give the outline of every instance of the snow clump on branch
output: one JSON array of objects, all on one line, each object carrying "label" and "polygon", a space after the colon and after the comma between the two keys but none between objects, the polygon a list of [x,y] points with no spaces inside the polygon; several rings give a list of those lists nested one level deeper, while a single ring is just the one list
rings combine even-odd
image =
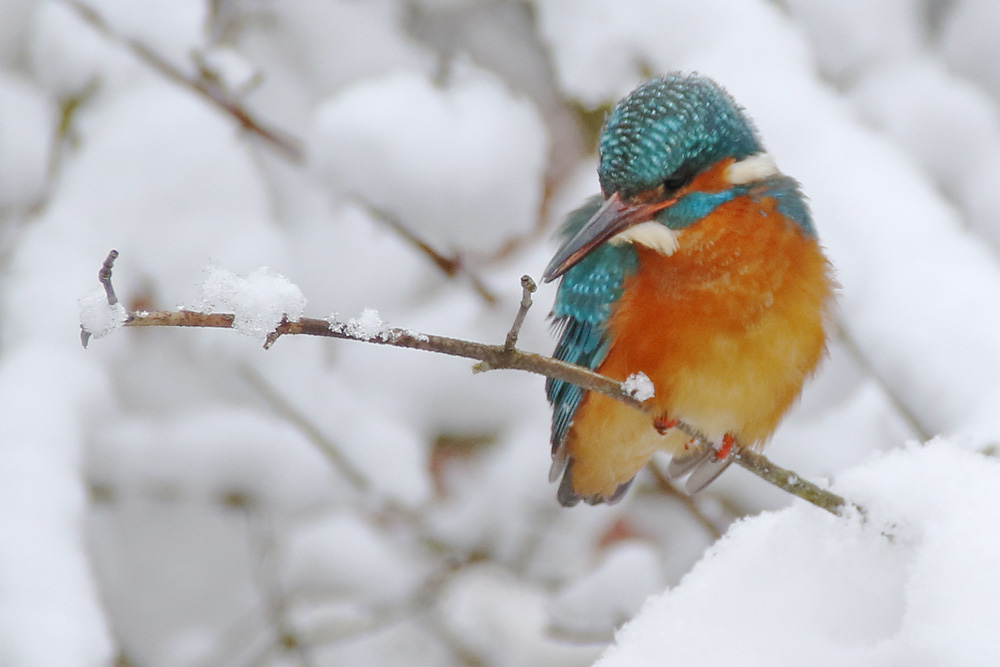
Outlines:
[{"label": "snow clump on branch", "polygon": [[230,314],[234,315],[233,328],[252,338],[263,340],[284,320],[297,321],[302,317],[306,303],[306,299],[300,289],[287,278],[264,267],[259,268],[245,278],[227,269],[211,265],[207,270],[208,275],[201,287],[201,297],[189,308],[197,312]]}]

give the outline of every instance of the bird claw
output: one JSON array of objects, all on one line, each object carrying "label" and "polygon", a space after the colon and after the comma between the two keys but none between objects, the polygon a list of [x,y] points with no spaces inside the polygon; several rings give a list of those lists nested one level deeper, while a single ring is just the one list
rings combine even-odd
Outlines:
[{"label": "bird claw", "polygon": [[731,462],[731,459],[720,459],[715,456],[709,456],[702,460],[700,464],[695,468],[688,478],[685,484],[685,490],[689,495],[693,495],[705,488],[727,469]]},{"label": "bird claw", "polygon": [[735,443],[734,437],[731,434],[727,433],[723,436],[721,445],[717,450],[715,456],[716,460],[722,461],[729,458]]},{"label": "bird claw", "polygon": [[723,438],[720,446],[717,450],[708,443],[694,448],[680,455],[674,455],[667,467],[666,473],[669,478],[676,479],[688,476],[684,486],[685,490],[689,495],[693,495],[706,487],[720,475],[732,462],[731,456],[735,441],[732,435],[726,434]]},{"label": "bird claw", "polygon": [[666,471],[666,475],[672,479],[677,479],[689,473],[701,464],[712,452],[711,448],[703,446],[686,452],[683,454],[676,454],[671,458]]},{"label": "bird claw", "polygon": [[653,422],[654,427],[660,435],[664,435],[678,424],[678,420],[674,418],[669,418],[665,413],[655,418]]}]

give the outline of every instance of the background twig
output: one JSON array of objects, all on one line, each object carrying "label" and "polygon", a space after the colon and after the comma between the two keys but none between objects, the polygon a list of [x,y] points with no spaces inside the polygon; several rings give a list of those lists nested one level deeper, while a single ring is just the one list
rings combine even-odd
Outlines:
[{"label": "background twig", "polygon": [[[306,160],[304,142],[290,132],[276,127],[260,119],[216,78],[202,75],[188,74],[144,43],[120,34],[92,7],[78,0],[61,0],[105,38],[126,48],[133,56],[169,81],[195,93],[232,118],[246,131],[262,140],[278,154],[293,165],[302,166]],[[418,250],[447,276],[465,278],[486,303],[494,306],[496,298],[476,272],[471,270],[458,251],[449,255],[439,250],[396,216],[375,206],[372,202],[359,198],[358,200],[372,216],[393,230],[413,247]]]},{"label": "background twig", "polygon": [[268,125],[251,114],[218,83],[208,79],[191,77],[145,44],[117,33],[98,11],[79,0],[62,0],[105,38],[123,46],[141,61],[167,79],[198,94],[204,99],[237,120],[241,127],[265,141],[283,157],[293,163],[300,164],[304,161],[302,142],[288,133]]}]

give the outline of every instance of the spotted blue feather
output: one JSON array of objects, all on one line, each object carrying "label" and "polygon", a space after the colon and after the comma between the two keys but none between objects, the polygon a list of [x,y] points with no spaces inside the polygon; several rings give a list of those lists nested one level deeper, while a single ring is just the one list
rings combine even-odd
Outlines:
[{"label": "spotted blue feather", "polygon": [[711,80],[692,74],[675,73],[642,84],[612,110],[601,137],[599,175],[603,192],[608,195],[617,191],[626,197],[661,185],[667,178],[690,177],[726,157],[741,160],[762,150],[751,122],[732,98]]}]

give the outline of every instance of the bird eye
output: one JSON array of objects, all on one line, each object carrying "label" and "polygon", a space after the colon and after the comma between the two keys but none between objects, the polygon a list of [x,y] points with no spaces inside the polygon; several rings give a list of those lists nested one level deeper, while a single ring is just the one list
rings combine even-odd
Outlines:
[{"label": "bird eye", "polygon": [[664,180],[662,184],[665,191],[671,193],[683,187],[689,183],[691,179],[691,175],[683,172],[677,172]]}]

